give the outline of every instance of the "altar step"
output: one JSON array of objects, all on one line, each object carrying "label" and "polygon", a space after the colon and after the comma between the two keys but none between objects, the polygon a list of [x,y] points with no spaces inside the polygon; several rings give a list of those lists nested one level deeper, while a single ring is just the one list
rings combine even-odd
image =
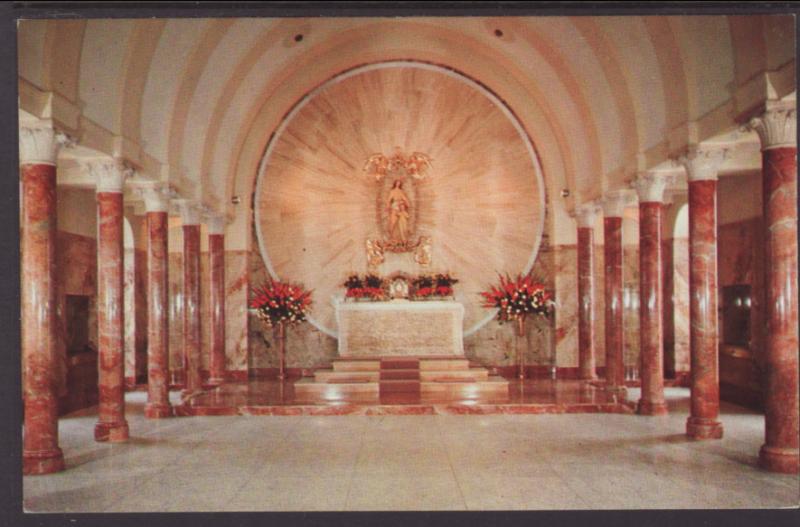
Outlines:
[{"label": "altar step", "polygon": [[440,400],[470,398],[484,398],[500,399],[508,397],[508,381],[498,376],[490,376],[488,370],[470,364],[469,360],[463,357],[420,357],[416,358],[394,357],[369,357],[356,359],[346,358],[333,359],[332,368],[316,371],[313,379],[303,378],[294,385],[295,395],[300,398],[322,398],[330,400],[346,400],[350,397],[358,398],[369,397],[381,398],[396,395],[416,395]]},{"label": "altar step", "polygon": [[[369,357],[367,358],[341,358],[333,359],[332,364],[332,369],[339,372],[370,371],[379,371],[381,367],[382,358],[378,357]],[[457,357],[426,357],[418,359],[419,367],[420,371],[431,370],[462,370],[470,367],[469,359]],[[390,364],[396,364],[398,360],[390,360]]]}]

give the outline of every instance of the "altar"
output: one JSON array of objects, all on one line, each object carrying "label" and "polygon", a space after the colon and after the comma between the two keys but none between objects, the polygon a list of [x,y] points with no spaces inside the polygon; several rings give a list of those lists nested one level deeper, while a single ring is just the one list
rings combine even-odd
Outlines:
[{"label": "altar", "polygon": [[340,357],[413,356],[417,357],[432,356],[463,356],[463,324],[464,308],[462,304],[454,301],[423,301],[394,300],[386,302],[344,302],[336,305],[336,316],[338,327],[338,352]]}]

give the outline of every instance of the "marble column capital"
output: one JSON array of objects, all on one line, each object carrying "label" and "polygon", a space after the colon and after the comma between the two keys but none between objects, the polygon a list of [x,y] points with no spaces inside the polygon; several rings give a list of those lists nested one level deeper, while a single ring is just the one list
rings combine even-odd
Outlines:
[{"label": "marble column capital", "polygon": [[577,224],[579,228],[593,228],[595,224],[601,208],[599,204],[595,202],[588,202],[577,207],[574,213]]},{"label": "marble column capital", "polygon": [[790,106],[785,105],[769,107],[761,116],[751,119],[746,126],[747,129],[756,131],[760,138],[762,150],[785,147],[796,147],[796,109],[794,105]]},{"label": "marble column capital", "polygon": [[613,191],[606,193],[601,202],[601,206],[605,217],[622,217],[625,206],[630,202],[630,196],[627,192],[619,190],[621,191]]},{"label": "marble column capital", "polygon": [[194,225],[201,225],[202,210],[199,204],[193,200],[178,198],[180,199],[174,199],[173,201],[180,215],[183,226]]},{"label": "marble column capital", "polygon": [[111,159],[100,159],[88,161],[84,163],[91,176],[96,180],[96,192],[122,192],[125,180],[133,174],[133,170],[129,167],[119,158]]},{"label": "marble column capital", "polygon": [[677,163],[683,166],[686,171],[688,181],[716,181],[718,176],[718,172],[720,168],[729,155],[729,148],[721,146],[693,146],[682,156],[678,158]]},{"label": "marble column capital", "polygon": [[162,185],[154,185],[149,187],[141,188],[139,192],[144,202],[146,212],[168,212],[169,208],[170,194]]},{"label": "marble column capital", "polygon": [[632,187],[636,190],[640,203],[649,202],[656,202],[660,203],[663,201],[664,191],[668,185],[672,182],[673,176],[668,173],[656,171],[648,171],[640,174],[632,183]]},{"label": "marble column capital", "polygon": [[227,223],[225,215],[217,212],[210,212],[203,215],[203,217],[208,228],[208,234],[225,234],[225,226]]},{"label": "marble column capital", "polygon": [[61,147],[70,145],[72,141],[66,134],[56,131],[50,126],[41,125],[39,126],[22,126],[19,131],[19,139],[20,143],[19,158],[20,164],[43,164],[55,166],[58,153]]}]

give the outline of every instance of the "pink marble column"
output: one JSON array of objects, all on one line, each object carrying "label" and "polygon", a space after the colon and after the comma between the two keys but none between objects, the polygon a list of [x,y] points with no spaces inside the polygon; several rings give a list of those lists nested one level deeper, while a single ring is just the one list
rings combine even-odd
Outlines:
[{"label": "pink marble column", "polygon": [[762,157],[766,263],[766,318],[767,324],[765,353],[765,443],[760,449],[759,464],[770,472],[799,473],[800,432],[798,394],[798,314],[797,249],[797,181],[796,118],[795,107],[769,107],[763,116],[750,122],[759,135],[762,147]]},{"label": "pink marble column", "polygon": [[687,172],[689,191],[689,262],[691,396],[690,415],[686,424],[686,435],[695,439],[718,439],[723,437],[723,428],[719,420],[719,373],[718,358],[719,348],[717,248],[717,173],[726,155],[726,149],[715,148],[711,149],[693,149],[682,160]]},{"label": "pink marble column", "polygon": [[183,259],[184,270],[183,283],[183,347],[185,378],[184,394],[190,394],[201,389],[200,358],[201,347],[200,290],[200,215],[196,206],[188,202],[182,202],[181,207],[183,226],[183,242],[184,246]]},{"label": "pink marble column", "polygon": [[623,314],[623,263],[622,240],[622,217],[625,201],[624,196],[619,194],[611,194],[603,200],[604,220],[604,262],[605,276],[604,283],[605,305],[605,339],[606,361],[606,390],[613,392],[624,392],[624,347]]},{"label": "pink marble column", "polygon": [[668,412],[664,397],[663,364],[663,330],[661,264],[661,232],[663,192],[668,179],[657,172],[649,172],[637,178],[635,185],[639,195],[640,231],[640,333],[641,397],[638,403],[637,413],[644,415],[663,415]]},{"label": "pink marble column", "polygon": [[24,411],[23,474],[28,475],[46,474],[61,471],[65,468],[63,454],[58,444],[58,403],[56,389],[55,324],[56,289],[55,278],[56,223],[56,169],[57,143],[53,128],[21,128],[20,133],[20,162],[22,222],[21,259],[21,313]]},{"label": "pink marble column", "polygon": [[89,167],[97,183],[96,193],[98,226],[97,251],[98,255],[97,280],[98,366],[99,403],[98,408],[98,421],[95,427],[95,441],[125,442],[129,436],[128,424],[125,418],[124,383],[124,307],[123,284],[124,279],[123,254],[123,191],[124,169],[117,160],[92,162]]},{"label": "pink marble column", "polygon": [[576,216],[578,226],[577,233],[578,304],[579,302],[578,317],[579,371],[579,379],[586,380],[596,379],[595,357],[594,298],[594,280],[593,276],[594,260],[593,233],[597,207],[593,204],[587,204],[578,209]]},{"label": "pink marble column", "polygon": [[173,416],[173,411],[169,401],[169,339],[168,316],[169,310],[168,283],[168,199],[164,192],[156,188],[144,189],[148,236],[148,400],[143,414],[149,418],[163,418]]},{"label": "pink marble column", "polygon": [[224,216],[210,216],[208,223],[208,241],[210,281],[210,307],[211,319],[210,338],[211,342],[210,357],[210,373],[209,384],[218,385],[224,382],[225,374],[225,260],[224,233]]}]

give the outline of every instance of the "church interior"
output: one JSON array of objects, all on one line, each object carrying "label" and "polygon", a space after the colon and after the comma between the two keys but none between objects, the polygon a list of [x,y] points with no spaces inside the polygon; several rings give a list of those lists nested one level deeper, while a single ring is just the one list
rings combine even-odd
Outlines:
[{"label": "church interior", "polygon": [[25,19],[18,24],[22,431],[23,511],[68,512],[663,509],[798,508],[798,308],[795,18],[791,15],[606,16]]}]

